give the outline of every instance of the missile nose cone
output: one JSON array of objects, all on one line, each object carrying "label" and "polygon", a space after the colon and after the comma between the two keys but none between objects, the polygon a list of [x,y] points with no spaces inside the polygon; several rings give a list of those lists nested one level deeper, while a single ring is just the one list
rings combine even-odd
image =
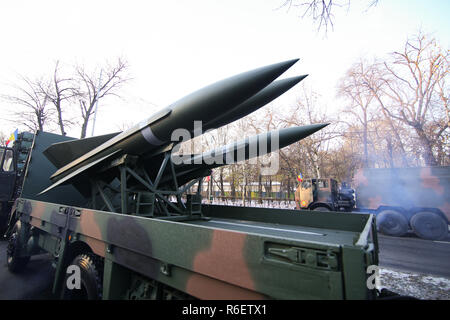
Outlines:
[{"label": "missile nose cone", "polygon": [[271,88],[275,91],[276,90],[280,91],[279,95],[287,91],[293,87],[308,76],[309,75],[302,75],[300,76],[292,77],[279,80],[276,81],[271,84],[267,87],[265,88]]},{"label": "missile nose cone", "polygon": [[302,75],[300,76],[292,77],[280,80],[277,81],[277,83],[285,85],[285,86],[290,88],[294,86],[301,81],[307,77],[309,75]]},{"label": "missile nose cone", "polygon": [[300,75],[302,76],[293,77],[275,81],[270,84],[256,94],[237,106],[210,122],[206,124],[206,129],[217,128],[237,120],[257,110],[278,97],[293,87],[308,76],[306,75]]},{"label": "missile nose cone", "polygon": [[261,67],[239,74],[227,79],[233,79],[232,81],[236,81],[235,79],[242,79],[246,77],[253,78],[253,81],[258,81],[258,82],[262,80],[266,81],[266,80],[270,79],[266,84],[261,87],[261,89],[277,78],[279,76],[286,71],[300,59],[294,59],[285,61]]},{"label": "missile nose cone", "polygon": [[289,145],[307,137],[329,125],[329,122],[324,124],[315,124],[302,126],[292,127],[284,129],[279,130],[279,134],[280,148]]},{"label": "missile nose cone", "polygon": [[262,67],[255,69],[251,71],[248,71],[248,73],[259,73],[263,74],[267,77],[268,76],[273,77],[272,81],[274,80],[283,73],[295,64],[300,59],[296,58],[298,59],[294,59],[281,62]]},{"label": "missile nose cone", "polygon": [[314,124],[303,126],[300,127],[305,129],[304,130],[308,132],[308,135],[310,135],[324,128],[330,124],[331,123],[324,123],[320,124]]},{"label": "missile nose cone", "polygon": [[294,59],[288,60],[281,62],[270,65],[277,69],[279,68],[281,69],[285,68],[286,71],[288,69],[297,62],[299,61],[299,58]]}]

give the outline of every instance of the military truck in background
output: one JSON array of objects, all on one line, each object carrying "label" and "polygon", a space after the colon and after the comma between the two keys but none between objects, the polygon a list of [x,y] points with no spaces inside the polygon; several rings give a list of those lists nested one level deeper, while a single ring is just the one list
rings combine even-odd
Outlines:
[{"label": "military truck in background", "polygon": [[337,182],[332,179],[309,179],[300,184],[296,191],[296,203],[298,209],[329,211],[363,212],[375,214],[378,229],[381,233],[392,236],[403,236],[412,230],[419,238],[434,240],[447,239],[450,219],[450,166],[444,167],[400,168],[387,168],[379,169],[365,168],[357,171],[353,180],[354,191],[347,187],[339,190]]},{"label": "military truck in background", "polygon": [[299,185],[295,193],[296,208],[305,210],[322,211],[335,211],[339,212],[342,211],[351,212],[355,205],[354,194],[353,189],[349,188],[340,189],[337,180],[330,178],[324,178],[320,179],[304,179]]},{"label": "military truck in background", "polygon": [[21,189],[23,181],[27,158],[33,141],[34,135],[28,132],[23,132],[18,135],[17,138],[10,147],[0,146],[0,233],[4,232],[6,227],[9,213],[15,200],[21,193]]},{"label": "military truck in background", "polygon": [[[367,289],[368,266],[378,264],[378,243],[373,215],[367,214],[356,215],[326,212],[295,214],[290,210],[202,205],[199,196],[203,179],[198,180],[197,193],[184,195],[186,210],[184,215],[168,214],[151,208],[150,203],[155,194],[128,190],[127,211],[122,211],[124,202],[108,203],[112,191],[105,187],[82,194],[71,183],[42,194],[38,193],[50,185],[49,177],[57,168],[42,154],[50,146],[73,138],[38,131],[33,136],[32,146],[27,159],[23,181],[19,196],[12,207],[8,232],[7,265],[11,272],[27,272],[27,265],[31,256],[45,252],[51,255],[56,270],[53,286],[55,297],[79,299],[283,299],[377,299],[383,296],[375,289]],[[97,168],[100,174],[120,168],[132,171],[133,163],[124,158]],[[81,290],[67,288],[67,281],[73,266],[81,268]],[[88,145],[91,138],[75,140]],[[132,178],[128,174],[123,180],[130,183]],[[155,190],[157,196],[163,196],[163,192]]]}]

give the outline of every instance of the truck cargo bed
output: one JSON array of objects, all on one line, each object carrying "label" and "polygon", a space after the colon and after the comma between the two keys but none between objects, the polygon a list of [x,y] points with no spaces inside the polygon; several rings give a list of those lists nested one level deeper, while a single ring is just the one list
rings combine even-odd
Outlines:
[{"label": "truck cargo bed", "polygon": [[304,210],[296,210],[243,207],[234,206],[204,205],[203,210],[204,215],[212,219],[207,222],[192,222],[201,225],[210,225],[219,228],[266,235],[285,239],[289,238],[297,240],[316,242],[326,244],[353,245],[358,242],[361,244],[366,241],[370,233],[370,220],[371,215],[367,214],[356,215],[349,213],[323,212]]},{"label": "truck cargo bed", "polygon": [[[137,279],[141,276],[155,280],[197,298],[206,299],[251,299],[264,298],[287,299],[366,299],[374,296],[374,292],[366,287],[367,267],[378,262],[375,226],[372,215],[357,215],[340,213],[205,205],[202,209],[203,216],[182,221],[175,221],[73,207],[27,199],[19,199],[17,209],[18,217],[23,223],[34,227],[32,242],[37,244],[40,248],[59,257],[58,264],[65,264],[59,248],[78,248],[88,246],[93,253],[104,260],[106,277],[113,279],[126,277],[122,274],[126,270],[128,279]],[[125,291],[106,286],[103,293],[106,299],[122,298]]]}]

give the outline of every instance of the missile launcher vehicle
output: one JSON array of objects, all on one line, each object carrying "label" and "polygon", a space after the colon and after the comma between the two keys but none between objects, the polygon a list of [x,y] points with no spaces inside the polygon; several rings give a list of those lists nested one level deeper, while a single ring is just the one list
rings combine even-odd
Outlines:
[{"label": "missile launcher vehicle", "polygon": [[[5,235],[8,242],[7,263],[10,272],[25,272],[31,256],[44,252],[51,254],[56,271],[53,286],[55,297],[69,299],[372,299],[383,296],[370,283],[369,267],[378,265],[378,247],[376,229],[373,216],[369,214],[354,215],[329,212],[314,213],[291,210],[222,206],[202,204],[201,193],[202,181],[214,168],[269,153],[300,140],[323,128],[326,124],[286,128],[256,136],[198,155],[190,155],[180,162],[175,161],[173,151],[180,141],[173,140],[173,131],[180,129],[192,133],[196,119],[202,121],[207,129],[225,125],[258,109],[300,81],[304,76],[273,82],[297,60],[291,60],[244,73],[209,86],[182,99],[127,131],[80,140],[39,131],[34,134],[20,191],[11,210]],[[77,287],[77,273],[81,279]]]}]

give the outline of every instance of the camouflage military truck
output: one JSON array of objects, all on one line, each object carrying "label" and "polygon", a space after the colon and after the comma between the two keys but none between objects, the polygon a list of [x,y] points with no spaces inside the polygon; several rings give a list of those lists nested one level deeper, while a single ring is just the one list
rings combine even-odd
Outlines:
[{"label": "camouflage military truck", "polygon": [[354,184],[356,192],[356,207],[364,211],[368,209],[375,213],[379,231],[385,234],[395,236],[404,236],[410,229],[420,238],[435,240],[445,239],[448,235],[450,216],[450,166],[442,167],[400,168],[376,169],[359,169],[354,178]]},{"label": "camouflage military truck", "polygon": [[[290,210],[202,205],[199,196],[202,178],[197,179],[197,191],[192,184],[178,193],[153,188],[149,181],[139,169],[135,158],[125,156],[95,168],[98,176],[90,175],[93,184],[83,193],[75,181],[44,193],[39,193],[50,185],[49,177],[57,168],[44,154],[46,149],[70,138],[44,132],[36,132],[34,138],[21,191],[13,206],[8,231],[7,265],[11,272],[26,272],[31,255],[47,252],[51,255],[56,271],[52,290],[56,297],[80,299],[300,299],[373,299],[381,297],[375,289],[369,289],[367,267],[378,264],[378,249],[376,228],[373,215],[305,211],[299,215]],[[69,287],[70,278],[78,267],[82,279],[80,289]],[[117,171],[121,179],[109,181],[107,172]],[[95,137],[72,142],[90,145]],[[181,215],[176,209],[180,200],[186,206]],[[149,188],[136,188],[135,181],[140,181]],[[173,200],[155,202],[155,198],[161,200],[170,195]],[[163,163],[157,172],[164,172]]]},{"label": "camouflage military truck", "polygon": [[4,233],[7,223],[8,215],[15,200],[21,194],[21,188],[24,176],[26,161],[33,139],[33,134],[25,132],[20,134],[19,134],[11,147],[0,147],[0,233]]},{"label": "camouflage military truck", "polygon": [[353,183],[355,190],[348,188],[338,189],[338,183],[333,179],[307,179],[300,184],[296,191],[296,203],[297,209],[304,209],[324,211],[332,211],[363,212],[375,214],[378,229],[381,233],[392,236],[403,236],[412,230],[419,238],[434,240],[444,239],[448,237],[448,232],[450,216],[450,167],[423,167],[425,168],[359,169],[355,175]]}]

